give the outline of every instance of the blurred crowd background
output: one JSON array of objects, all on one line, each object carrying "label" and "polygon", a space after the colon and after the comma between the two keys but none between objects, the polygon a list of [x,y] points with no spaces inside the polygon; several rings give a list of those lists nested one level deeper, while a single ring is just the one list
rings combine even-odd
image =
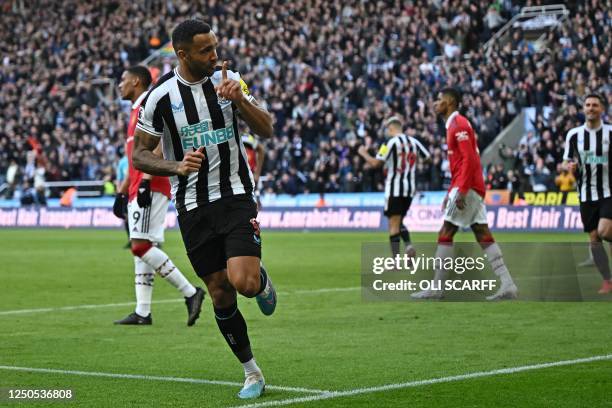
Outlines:
[{"label": "blurred crowd background", "polygon": [[[564,189],[572,182],[560,166],[566,131],[584,122],[580,109],[583,95],[593,91],[604,95],[611,107],[610,70],[612,11],[610,0],[564,2],[571,11],[569,24],[548,34],[547,47],[536,52],[517,29],[509,43],[485,56],[483,44],[524,6],[542,4],[536,1],[393,0],[332,2],[324,0],[309,0],[297,3],[278,0],[260,0],[245,2],[150,0],[140,2],[101,0],[91,2],[42,0],[3,2],[0,7],[2,61],[0,65],[0,184],[7,183],[5,197],[17,197],[42,191],[45,181],[80,180],[105,180],[112,187],[124,155],[125,130],[129,111],[117,100],[100,97],[106,86],[117,86],[122,70],[140,62],[168,42],[172,28],[184,18],[198,16],[211,24],[220,42],[218,51],[220,59],[230,59],[232,69],[239,71],[255,96],[275,117],[275,137],[265,141],[266,157],[262,173],[265,193],[350,192],[382,191],[383,173],[370,168],[357,154],[357,147],[363,143],[374,155],[385,138],[381,123],[394,113],[403,116],[406,134],[417,137],[432,153],[432,163],[417,165],[417,186],[422,191],[446,189],[450,180],[443,121],[431,111],[437,89],[450,85],[462,90],[464,111],[477,131],[481,151],[526,107],[536,107],[532,129],[516,145],[500,147],[501,164],[483,169],[489,187],[519,192]],[[169,59],[161,71],[172,69]]]}]

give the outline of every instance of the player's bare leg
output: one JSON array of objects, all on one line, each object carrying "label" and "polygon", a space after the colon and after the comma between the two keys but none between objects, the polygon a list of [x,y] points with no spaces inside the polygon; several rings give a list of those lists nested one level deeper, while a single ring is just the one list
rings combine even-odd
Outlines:
[{"label": "player's bare leg", "polygon": [[487,300],[493,300],[514,299],[518,297],[518,290],[512,279],[509,271],[505,264],[501,250],[499,246],[495,241],[491,232],[487,224],[473,224],[471,228],[477,241],[481,246],[486,255],[488,260],[495,275],[499,277],[501,281],[500,287],[496,293],[487,297]]},{"label": "player's bare leg", "polygon": [[245,297],[256,297],[257,302],[262,313],[266,315],[272,315],[276,307],[277,299],[276,292],[267,272],[265,268],[258,257],[252,256],[238,256],[227,259],[227,268],[228,279],[236,290]]},{"label": "player's bare leg", "polygon": [[[265,391],[265,381],[261,370],[256,363],[251,350],[246,322],[238,308],[236,290],[232,283],[226,270],[222,270],[204,277],[213,304],[216,322],[222,334],[230,348],[242,365],[245,373],[245,383],[238,395],[244,399],[259,397]],[[246,277],[248,278],[235,281],[241,286],[239,291],[243,291],[250,294],[256,291],[251,275]],[[234,270],[233,274],[234,279],[239,271]],[[233,262],[234,268],[237,263]],[[245,273],[246,276],[252,273]]]},{"label": "player's bare leg", "polygon": [[598,236],[603,240],[607,241],[608,242],[612,242],[612,219],[604,218],[600,218],[598,223],[597,232]]},{"label": "player's bare leg", "polygon": [[[458,227],[445,220],[438,234],[438,245],[436,249],[435,258],[441,259],[448,258],[453,256],[453,240],[455,235],[458,230]],[[443,290],[425,290],[411,294],[411,297],[415,299],[439,299],[443,297]],[[434,272],[434,281],[441,285],[447,277],[447,271],[444,269],[436,269]]]},{"label": "player's bare leg", "polygon": [[597,230],[589,231],[590,247],[594,262],[601,275],[603,280],[602,285],[598,292],[600,294],[607,294],[612,293],[612,282],[611,273],[609,265],[609,259],[603,244],[602,239],[609,241],[610,235],[608,234],[612,234],[612,220],[604,218],[599,220],[599,221]]}]

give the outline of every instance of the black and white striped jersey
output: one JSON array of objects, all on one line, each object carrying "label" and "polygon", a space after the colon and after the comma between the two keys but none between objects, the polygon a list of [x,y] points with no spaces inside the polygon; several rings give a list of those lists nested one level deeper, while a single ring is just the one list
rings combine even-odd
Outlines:
[{"label": "black and white striped jersey", "polygon": [[596,201],[605,198],[611,197],[612,193],[611,183],[612,179],[610,164],[612,157],[612,151],[610,148],[610,136],[612,126],[608,124],[603,123],[598,129],[591,129],[584,125],[571,129],[566,136],[565,147],[563,159],[566,161],[574,159],[578,160],[578,190],[581,201]]},{"label": "black and white striped jersey", "polygon": [[385,198],[394,197],[413,197],[416,192],[416,166],[418,157],[429,158],[430,154],[425,148],[416,138],[402,134],[393,137],[386,143],[381,146],[375,158],[385,162],[386,177],[385,184]]},{"label": "black and white striped jersey", "polygon": [[[207,204],[221,198],[241,194],[251,195],[253,191],[253,177],[248,164],[245,150],[238,132],[237,111],[231,101],[218,99],[215,88],[222,80],[222,74],[220,68],[211,76],[195,83],[191,83],[182,78],[176,68],[161,78],[142,103],[139,113],[137,128],[154,136],[161,137],[164,157],[168,160],[182,161],[184,153],[204,146],[206,158],[199,172],[184,176],[171,176],[172,194],[178,214]],[[254,100],[238,73],[227,70],[228,78],[240,81],[243,91],[250,101]]]}]

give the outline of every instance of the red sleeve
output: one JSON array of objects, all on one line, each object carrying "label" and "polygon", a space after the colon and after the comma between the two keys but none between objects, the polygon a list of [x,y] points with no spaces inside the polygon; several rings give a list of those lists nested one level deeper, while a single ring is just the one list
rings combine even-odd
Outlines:
[{"label": "red sleeve", "polygon": [[472,175],[474,171],[479,171],[478,166],[478,157],[475,146],[475,142],[472,129],[467,126],[459,126],[454,135],[457,148],[460,152],[462,159],[457,180],[459,191],[462,195],[466,194],[472,186]]}]

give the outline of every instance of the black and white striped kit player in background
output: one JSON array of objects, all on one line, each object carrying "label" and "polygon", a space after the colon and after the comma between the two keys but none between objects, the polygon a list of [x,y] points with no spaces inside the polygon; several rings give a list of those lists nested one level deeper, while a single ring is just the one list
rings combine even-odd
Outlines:
[{"label": "black and white striped kit player in background", "polygon": [[[273,314],[276,304],[276,293],[266,271],[261,264],[261,239],[255,202],[253,196],[253,176],[248,165],[245,150],[238,132],[238,117],[244,120],[252,132],[266,138],[272,136],[273,126],[272,116],[258,105],[238,73],[228,69],[226,60],[218,67],[217,39],[209,25],[199,20],[192,19],[181,22],[172,32],[172,42],[180,65],[162,77],[143,102],[136,128],[133,161],[136,168],[149,174],[171,176],[172,190],[182,236],[191,263],[196,273],[205,283],[212,299],[217,324],[228,344],[243,366],[246,378],[244,386],[239,393],[239,398],[256,398],[263,393],[265,386],[264,378],[253,357],[245,321],[237,306],[236,291],[247,297],[255,297],[262,312],[267,315]],[[161,138],[164,158],[159,158],[152,153]]]},{"label": "black and white striped kit player in background", "polygon": [[585,97],[583,108],[586,120],[584,125],[571,129],[566,136],[563,165],[571,171],[577,174],[581,217],[585,232],[589,233],[592,257],[603,278],[603,283],[599,293],[604,294],[612,293],[612,282],[607,253],[601,243],[602,239],[612,243],[612,177],[610,164],[612,159],[611,137],[612,125],[602,122],[602,115],[605,110],[606,102],[604,98],[597,94],[590,94]]},{"label": "black and white striped kit player in background", "polygon": [[415,256],[416,252],[411,243],[409,231],[402,222],[408,211],[416,191],[416,168],[419,158],[429,160],[430,154],[416,138],[403,134],[401,118],[393,116],[385,121],[384,130],[390,140],[381,146],[376,157],[372,157],[365,146],[360,146],[358,152],[370,166],[376,168],[384,165],[386,170],[385,189],[385,203],[384,214],[389,220],[389,237],[392,252],[394,256],[398,255],[400,250],[400,237],[404,242],[406,255]]}]

